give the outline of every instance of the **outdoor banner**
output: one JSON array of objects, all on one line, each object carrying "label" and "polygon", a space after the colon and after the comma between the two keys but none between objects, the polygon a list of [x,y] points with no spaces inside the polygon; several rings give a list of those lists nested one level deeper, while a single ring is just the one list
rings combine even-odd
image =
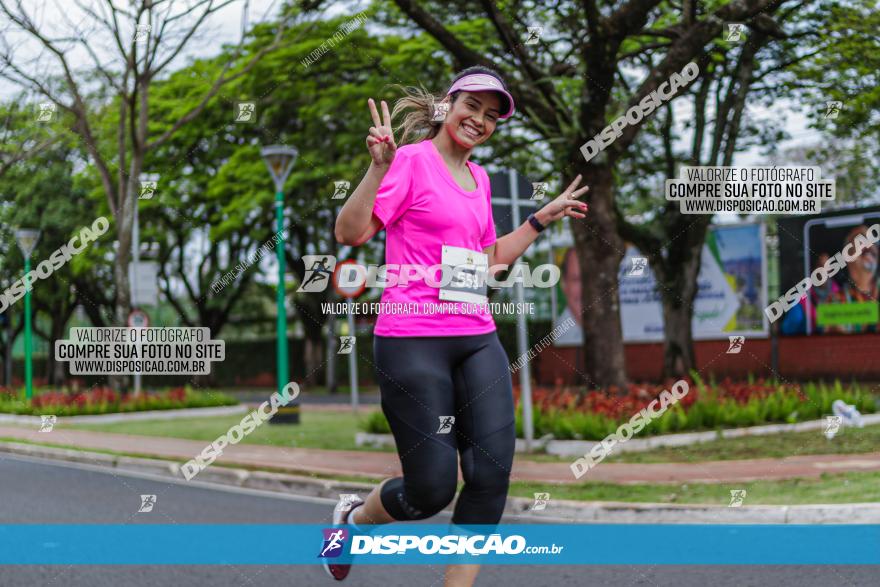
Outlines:
[{"label": "outdoor banner", "polygon": [[809,216],[779,219],[779,231],[780,296],[784,294],[810,275],[818,267],[830,262],[839,266],[839,270],[820,286],[812,285],[804,296],[780,318],[780,333],[787,336],[825,334],[877,333],[880,322],[880,275],[878,271],[878,245],[860,247],[856,256],[856,242],[871,226],[880,223],[880,205]]},{"label": "outdoor banner", "polygon": [[[700,340],[725,339],[729,336],[764,337],[768,336],[768,325],[762,309],[766,306],[766,274],[765,228],[763,224],[738,224],[710,227],[702,254],[693,322],[693,337]],[[622,328],[625,342],[658,342],[663,340],[662,304],[650,264],[639,259],[643,257],[636,247],[629,245],[619,268],[619,291]],[[562,269],[560,305],[563,309],[556,321],[557,325],[571,316],[580,326],[580,273],[573,247],[559,253],[558,261]],[[578,346],[582,344],[581,328],[570,328],[555,341],[556,346]]]},{"label": "outdoor banner", "polygon": [[[268,565],[320,565],[324,560],[333,564],[378,565],[438,565],[455,564],[528,565],[876,565],[880,560],[877,548],[880,526],[873,524],[834,525],[768,524],[575,524],[545,523],[478,525],[456,525],[432,523],[406,524],[398,522],[384,525],[274,524],[187,524],[183,523],[119,524],[0,524],[0,565],[233,565],[253,565],[263,569]],[[650,549],[620,548],[639,540],[652,544]]]}]

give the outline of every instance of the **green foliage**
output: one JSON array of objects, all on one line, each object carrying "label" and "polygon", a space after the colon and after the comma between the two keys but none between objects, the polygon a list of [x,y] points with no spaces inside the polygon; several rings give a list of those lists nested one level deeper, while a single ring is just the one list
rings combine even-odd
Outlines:
[{"label": "green foliage", "polygon": [[[742,402],[731,398],[719,398],[719,388],[705,387],[700,380],[696,382],[699,395],[697,400],[686,408],[681,403],[673,405],[660,417],[649,422],[638,436],[647,436],[723,428],[738,428],[773,423],[792,423],[819,419],[831,413],[831,405],[836,398],[857,406],[862,414],[877,412],[877,401],[867,388],[854,383],[845,389],[838,380],[831,385],[810,382],[803,386],[800,393],[784,386],[777,386],[776,391],[764,398],[754,397]],[[623,423],[629,420],[630,416],[617,419],[584,410],[545,409],[535,406],[533,410],[536,437],[551,434],[557,439],[601,440],[613,432]],[[370,432],[389,433],[387,421],[381,412],[375,412],[365,420],[364,429]],[[516,428],[518,437],[522,437],[522,414],[519,405],[516,410]]]},{"label": "green foliage", "polygon": [[[800,393],[784,386],[777,386],[776,391],[763,398],[753,397],[745,401],[719,397],[719,389],[715,386],[707,387],[695,377],[699,395],[697,400],[686,408],[682,403],[673,405],[660,417],[650,421],[637,436],[642,437],[682,432],[755,426],[772,423],[792,423],[819,419],[831,413],[831,405],[836,398],[856,406],[862,414],[877,412],[877,400],[866,387],[854,383],[845,388],[838,380],[831,385],[811,382],[804,385]],[[600,440],[615,432],[620,425],[629,420],[630,416],[615,419],[602,414],[583,410],[561,409],[553,407],[543,409],[536,405],[532,411],[536,438],[550,433],[557,439]],[[362,425],[366,431],[374,433],[391,433],[382,411],[369,414]],[[517,437],[523,437],[522,412],[519,404],[515,411]]]},{"label": "green foliage", "polygon": [[390,434],[390,428],[386,418],[381,411],[373,411],[363,421],[363,426],[364,430],[370,433],[381,434]]}]

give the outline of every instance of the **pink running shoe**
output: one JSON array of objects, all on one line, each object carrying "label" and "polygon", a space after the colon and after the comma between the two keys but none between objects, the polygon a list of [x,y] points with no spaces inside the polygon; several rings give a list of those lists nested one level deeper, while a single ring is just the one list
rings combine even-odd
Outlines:
[{"label": "pink running shoe", "polygon": [[[357,495],[347,494],[342,494],[334,509],[333,518],[333,523],[334,527],[347,524],[350,513],[357,507],[364,503]],[[322,562],[324,568],[329,575],[337,581],[343,581],[348,575],[351,568],[351,564],[344,564],[332,563],[329,558],[324,558]]]}]

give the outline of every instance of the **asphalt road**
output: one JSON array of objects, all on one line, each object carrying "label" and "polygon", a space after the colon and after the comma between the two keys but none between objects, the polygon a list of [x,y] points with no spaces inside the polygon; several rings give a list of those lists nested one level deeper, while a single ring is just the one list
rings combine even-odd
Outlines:
[{"label": "asphalt road", "polygon": [[[328,521],[333,506],[329,500],[271,495],[235,489],[180,483],[69,464],[0,454],[0,524],[101,524],[146,523],[171,524],[300,523],[319,524]],[[144,586],[248,587],[313,586],[442,587],[441,566],[356,566],[345,583],[332,581],[319,566],[10,566],[0,567],[0,587],[71,586],[95,587]],[[510,566],[484,567],[476,586],[532,587],[563,586],[747,587],[769,585],[784,587],[877,585],[877,567],[610,566]],[[156,494],[157,502],[153,513],[137,513],[141,494]],[[628,544],[621,548],[650,548],[650,544]],[[431,522],[447,522],[445,518]]]}]

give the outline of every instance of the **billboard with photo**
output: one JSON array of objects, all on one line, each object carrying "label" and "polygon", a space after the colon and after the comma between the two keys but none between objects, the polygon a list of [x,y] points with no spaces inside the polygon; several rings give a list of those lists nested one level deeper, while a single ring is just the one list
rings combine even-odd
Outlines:
[{"label": "billboard with photo", "polygon": [[[729,336],[767,337],[768,325],[763,313],[766,302],[766,269],[765,232],[763,224],[738,224],[710,227],[702,254],[693,322],[693,335],[696,340],[725,339]],[[649,265],[638,260],[643,257],[635,247],[629,245],[619,268],[620,313],[625,342],[658,342],[663,340],[662,306],[654,275]],[[558,259],[562,272],[560,283],[560,304],[562,310],[557,318],[558,323],[570,317],[581,325],[580,272],[574,248],[569,248],[560,252]],[[570,328],[556,342],[556,346],[577,346],[582,344],[581,328]]]},{"label": "billboard with photo", "polygon": [[[839,272],[819,287],[812,287],[800,301],[780,318],[780,334],[788,336],[826,334],[877,333],[880,320],[878,257],[878,245],[864,248],[859,256],[843,263]],[[846,248],[851,251],[850,245],[871,226],[880,222],[880,205],[812,216],[780,219],[778,225],[779,238],[780,294],[784,294],[798,282]]]}]

